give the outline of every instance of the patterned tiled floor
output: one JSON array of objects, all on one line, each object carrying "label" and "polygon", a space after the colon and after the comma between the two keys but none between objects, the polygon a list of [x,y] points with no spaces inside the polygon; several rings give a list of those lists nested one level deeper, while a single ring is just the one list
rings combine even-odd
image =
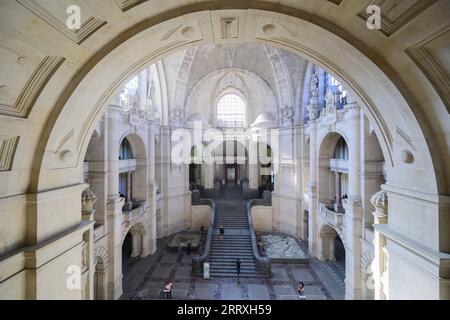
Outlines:
[{"label": "patterned tiled floor", "polygon": [[272,264],[272,278],[244,278],[240,279],[228,277],[219,277],[208,279],[191,276],[191,262],[193,255],[188,256],[184,254],[180,260],[175,253],[166,251],[167,238],[158,242],[158,252],[146,258],[124,258],[123,265],[123,294],[121,299],[160,299],[165,297],[160,293],[165,281],[171,279],[174,283],[173,299],[211,299],[234,300],[275,300],[282,299],[297,300],[296,289],[301,280],[305,285],[305,295],[307,299],[320,300],[343,299],[344,295],[344,289],[341,285],[342,281],[339,277],[339,273],[335,271],[327,263],[311,260],[311,264]]}]

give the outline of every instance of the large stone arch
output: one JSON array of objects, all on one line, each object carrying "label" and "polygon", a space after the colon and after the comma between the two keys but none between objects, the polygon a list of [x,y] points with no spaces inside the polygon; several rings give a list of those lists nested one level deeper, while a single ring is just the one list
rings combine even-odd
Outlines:
[{"label": "large stone arch", "polygon": [[[365,110],[368,117],[373,123],[385,154],[390,155],[385,158],[392,165],[397,162],[401,169],[403,165],[397,161],[394,155],[394,145],[406,139],[412,143],[417,151],[413,151],[424,172],[435,172],[432,159],[421,130],[405,100],[395,86],[379,68],[358,50],[342,39],[328,31],[309,22],[268,11],[250,10],[243,10],[238,13],[255,22],[250,32],[239,41],[260,41],[277,46],[307,58],[331,73],[346,86]],[[214,40],[211,36],[210,24],[206,31],[203,19],[210,17],[210,12],[199,12],[179,17],[172,21],[166,21],[144,30],[140,34],[123,42],[95,65],[71,94],[60,113],[47,142],[46,149],[39,171],[39,176],[54,175],[53,168],[62,166],[75,171],[79,165],[79,155],[86,146],[86,138],[90,135],[94,124],[112,96],[124,80],[145,66],[176,50]],[[75,107],[75,103],[79,109],[80,104],[86,107],[80,112],[78,121],[73,121],[73,144],[67,142],[62,148],[56,148],[61,142],[61,133],[66,131],[67,117],[73,113],[69,110]],[[186,40],[178,40],[170,45],[154,37],[162,34],[168,26],[180,20],[190,32],[172,35]],[[297,34],[293,35],[271,23],[275,21],[287,23],[291,28],[308,26],[312,31],[301,37]],[[436,175],[420,174],[422,188],[425,184],[428,189],[437,192]],[[92,86],[92,92],[86,92],[87,84],[104,77],[117,80],[107,82],[101,86]],[[50,188],[45,178],[36,180],[35,188],[40,190]],[[148,45],[142,48],[145,39],[156,43],[152,52],[148,55]],[[127,52],[128,45],[135,48],[133,55]],[[324,48],[332,42],[339,44]],[[62,158],[58,151],[63,152],[66,156]],[[408,118],[401,115],[410,114]],[[401,183],[400,178],[396,183]]]},{"label": "large stone arch", "polygon": [[[328,132],[324,132],[322,136],[317,140],[319,141],[317,146],[318,152],[318,170],[317,174],[318,180],[318,192],[319,202],[323,201],[325,204],[329,205],[328,201],[332,200],[335,193],[335,187],[334,176],[333,172],[329,168],[329,160],[333,157],[334,149],[338,140],[342,137],[346,142],[348,147],[348,138],[345,133],[340,130],[336,129],[334,131]],[[349,150],[349,153],[357,151],[355,150]]]},{"label": "large stone arch", "polygon": [[[385,48],[388,54],[371,49],[384,42],[377,39],[365,41],[364,21],[352,22],[348,29],[341,23],[320,12],[303,7],[291,7],[267,1],[232,1],[204,1],[189,4],[158,13],[123,29],[120,33],[104,38],[112,40],[100,48],[89,43],[94,49],[90,52],[82,50],[72,55],[61,50],[49,50],[52,54],[69,56],[68,64],[63,63],[65,59],[46,59],[57,62],[50,73],[46,75],[41,88],[33,98],[31,109],[22,119],[8,123],[9,117],[2,115],[3,130],[13,137],[7,140],[16,143],[17,152],[6,164],[14,169],[1,174],[9,181],[22,176],[14,186],[1,188],[1,194],[7,196],[28,193],[33,197],[64,188],[63,200],[55,201],[50,208],[39,201],[30,202],[26,209],[30,215],[43,216],[47,211],[64,212],[74,217],[79,215],[79,195],[82,187],[67,187],[80,184],[82,175],[81,162],[94,128],[109,100],[124,80],[144,67],[175,51],[211,41],[237,43],[245,41],[258,41],[285,49],[303,56],[334,75],[350,91],[373,124],[391,174],[387,190],[396,196],[390,200],[390,228],[396,228],[409,239],[422,239],[424,245],[431,249],[432,257],[438,257],[440,252],[449,252],[448,220],[442,216],[448,211],[449,178],[448,135],[448,111],[433,85],[412,61],[403,61],[397,66],[392,65],[408,57],[403,49],[416,45],[411,42],[425,38],[421,30],[418,38],[414,37],[404,47],[394,43]],[[237,33],[232,39],[219,37],[222,16],[240,24]],[[72,227],[76,220],[62,221],[47,233],[40,234],[28,242],[37,243]],[[436,14],[449,8],[447,2],[441,0],[431,11]],[[442,290],[438,274],[432,288],[435,298]],[[75,206],[67,206],[66,193],[75,195],[69,198]],[[426,210],[413,210],[418,200]],[[426,223],[421,230],[415,227],[427,216]],[[27,18],[18,21],[28,27],[30,22]],[[45,43],[52,33],[39,38]],[[413,213],[408,220],[402,212]],[[22,240],[14,249],[28,243]],[[4,5],[10,8],[17,4],[12,2]],[[32,36],[40,31],[28,29]],[[361,29],[351,34],[350,29]],[[397,256],[391,261],[400,261]],[[56,38],[49,46],[56,43]]]}]

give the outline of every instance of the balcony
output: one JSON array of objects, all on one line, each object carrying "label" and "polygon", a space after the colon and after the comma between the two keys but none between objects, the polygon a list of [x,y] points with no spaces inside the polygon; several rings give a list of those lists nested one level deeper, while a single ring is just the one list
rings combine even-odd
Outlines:
[{"label": "balcony", "polygon": [[147,202],[145,201],[137,201],[132,203],[132,205],[131,209],[125,209],[123,210],[123,214],[124,222],[126,223],[130,223],[135,220],[145,215],[145,213],[147,209]]},{"label": "balcony", "polygon": [[347,159],[330,159],[330,170],[344,173],[348,173],[348,167],[349,167]]},{"label": "balcony", "polygon": [[136,167],[136,159],[126,159],[122,160],[119,160],[119,172],[122,173],[124,172],[135,171]]},{"label": "balcony", "polygon": [[322,219],[328,224],[339,229],[343,224],[344,218],[344,214],[342,213],[338,213],[334,211],[322,203],[319,203],[319,214]]}]

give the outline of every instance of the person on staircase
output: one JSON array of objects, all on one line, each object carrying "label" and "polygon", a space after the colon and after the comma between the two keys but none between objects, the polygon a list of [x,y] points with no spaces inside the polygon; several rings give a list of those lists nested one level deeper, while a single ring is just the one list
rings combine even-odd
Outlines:
[{"label": "person on staircase", "polygon": [[225,233],[224,228],[222,224],[219,229],[220,239],[221,240],[225,239],[224,238],[224,231]]},{"label": "person on staircase", "polygon": [[240,275],[241,267],[241,262],[239,258],[237,258],[236,263],[237,276],[239,279]]}]

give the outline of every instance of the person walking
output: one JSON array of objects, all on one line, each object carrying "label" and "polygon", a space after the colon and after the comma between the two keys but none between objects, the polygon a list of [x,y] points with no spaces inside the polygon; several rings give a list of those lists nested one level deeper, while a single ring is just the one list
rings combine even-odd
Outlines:
[{"label": "person walking", "polygon": [[241,266],[241,262],[239,258],[237,258],[236,263],[236,267],[238,279],[240,276]]},{"label": "person walking", "polygon": [[181,259],[183,255],[182,248],[182,244],[183,243],[179,242],[177,253],[178,254],[178,258],[179,260]]},{"label": "person walking", "polygon": [[203,225],[202,225],[200,229],[201,235],[204,236],[205,234],[205,229]]},{"label": "person walking", "polygon": [[171,281],[167,281],[164,287],[164,290],[163,290],[166,296],[166,299],[172,299],[172,295],[173,283]]},{"label": "person walking", "polygon": [[220,236],[220,240],[223,240],[224,238],[224,231],[225,233],[224,228],[222,224],[219,229]]},{"label": "person walking", "polygon": [[303,298],[305,297],[304,294],[305,289],[304,287],[304,283],[302,282],[301,281],[298,288],[298,292],[299,298]]},{"label": "person walking", "polygon": [[187,255],[190,255],[191,251],[192,243],[190,239],[187,243]]}]

